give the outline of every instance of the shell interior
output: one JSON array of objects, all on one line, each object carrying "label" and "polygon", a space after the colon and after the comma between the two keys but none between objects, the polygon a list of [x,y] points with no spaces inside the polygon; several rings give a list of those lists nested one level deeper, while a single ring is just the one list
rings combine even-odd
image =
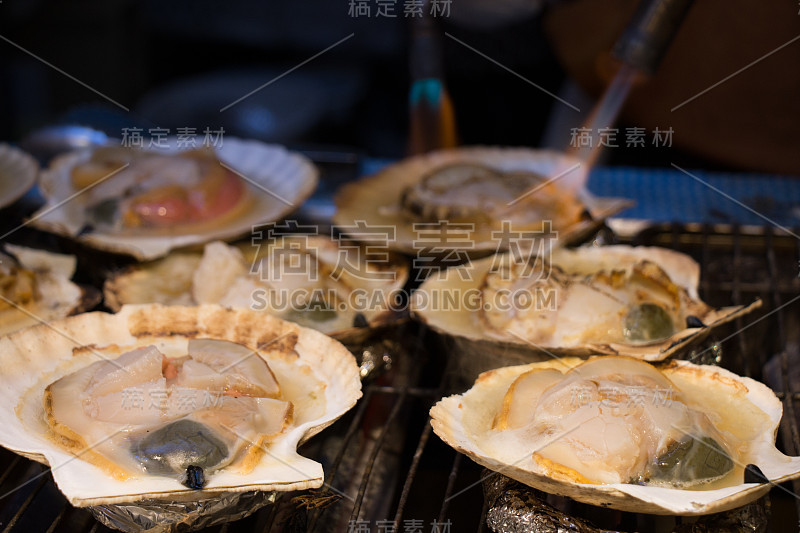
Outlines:
[{"label": "shell interior", "polygon": [[[18,301],[10,294],[2,297],[17,305],[4,301],[0,302],[0,335],[5,335],[29,326],[65,317],[80,310],[84,303],[89,303],[89,295],[78,286],[70,281],[76,267],[76,257],[6,244],[4,248],[13,258],[0,252],[0,268],[4,267],[3,262],[11,262],[13,267],[18,261],[18,266],[30,275],[33,283],[32,293],[26,301]],[[12,276],[20,275],[12,273]]]},{"label": "shell interior", "polygon": [[[352,354],[337,342],[318,332],[266,315],[244,310],[232,310],[210,305],[193,307],[146,305],[125,306],[118,314],[88,313],[54,322],[51,327],[36,326],[0,339],[0,350],[5,360],[0,375],[2,383],[0,418],[3,423],[0,444],[17,453],[50,465],[56,484],[74,506],[120,503],[144,499],[193,500],[207,498],[219,493],[258,490],[296,490],[322,486],[323,474],[321,465],[297,454],[296,449],[300,443],[325,428],[355,404],[361,393],[358,369]],[[254,468],[247,474],[228,468],[216,472],[202,490],[189,490],[175,478],[141,475],[120,482],[96,466],[73,455],[54,443],[45,419],[42,399],[47,386],[62,377],[123,349],[153,345],[169,357],[186,353],[188,341],[195,338],[221,339],[241,344],[255,351],[266,360],[281,386],[283,397],[295,405],[294,422],[273,441]]]},{"label": "shell interior", "polygon": [[[487,321],[487,309],[493,309],[486,284],[491,272],[500,271],[507,264],[516,265],[511,254],[493,256],[448,269],[440,275],[429,278],[411,298],[411,307],[413,315],[438,331],[489,348],[493,345],[507,348],[514,353],[554,353],[581,356],[600,353],[625,355],[649,361],[662,360],[707,334],[711,329],[761,306],[760,299],[747,306],[734,306],[715,309],[698,300],[699,266],[688,256],[664,248],[613,246],[554,250],[551,256],[552,263],[574,280],[567,283],[571,298],[558,299],[563,293],[550,291],[551,285],[534,284],[521,287],[520,294],[530,298],[530,313],[515,316],[514,320],[495,327]],[[621,332],[625,327],[624,310],[641,300],[648,303],[650,296],[641,296],[645,288],[657,282],[662,285],[654,293],[653,301],[670,310],[673,323],[666,337],[643,341],[621,337],[605,336],[605,330],[596,333],[594,329],[603,309],[597,302],[610,307],[606,318]],[[624,279],[640,266],[644,271],[643,290],[628,290],[630,300],[619,300],[617,296],[586,289],[582,284],[584,279],[601,276],[603,283],[614,283],[612,271]],[[686,318],[691,315],[698,319],[703,326],[687,325]],[[507,282],[509,295],[518,289],[512,280]],[[570,313],[561,318],[560,310],[572,305]],[[542,275],[542,283],[549,282],[548,275]],[[667,302],[678,298],[679,293],[681,303]],[[546,323],[550,329],[542,328],[543,321],[551,321]],[[509,324],[515,328],[504,329]]]},{"label": "shell interior", "polygon": [[287,237],[258,247],[242,244],[233,247],[217,241],[207,244],[203,253],[174,252],[166,257],[122,272],[107,280],[104,290],[107,305],[115,310],[126,304],[157,303],[169,305],[196,305],[200,303],[216,303],[224,306],[266,311],[280,317],[337,337],[345,336],[354,325],[357,313],[361,313],[371,326],[379,326],[396,318],[391,309],[392,298],[404,285],[408,275],[407,265],[398,257],[390,256],[387,263],[382,256],[370,261],[362,248],[339,244],[326,237],[317,236]]},{"label": "shell interior", "polygon": [[[183,230],[179,227],[131,232],[115,230],[98,230],[81,233],[87,228],[86,206],[80,196],[56,209],[52,208],[77,193],[71,181],[71,171],[76,165],[89,161],[93,150],[82,150],[57,157],[48,169],[42,172],[41,187],[47,203],[34,215],[33,225],[41,229],[78,240],[98,249],[131,255],[140,260],[151,259],[163,256],[173,249],[207,242],[217,239],[229,239],[248,233],[254,226],[278,220],[298,207],[315,189],[318,179],[318,171],[306,158],[279,146],[225,137],[223,144],[215,149],[220,162],[234,169],[245,183],[248,206],[230,217],[221,216],[203,223],[188,225]],[[176,147],[162,152],[179,152]],[[171,147],[179,146],[177,142],[168,142]]]},{"label": "shell interior", "polygon": [[19,149],[0,142],[0,208],[10,205],[20,198],[30,189],[34,186],[39,173],[39,165],[33,157]]},{"label": "shell interior", "polygon": [[[547,178],[566,173],[553,184],[563,185],[564,194],[574,194],[590,213],[591,219],[577,220],[565,227],[554,226],[560,243],[570,242],[586,236],[606,218],[630,205],[630,201],[616,198],[595,198],[585,190],[569,191],[580,187],[585,171],[573,160],[558,152],[515,148],[470,147],[435,152],[421,156],[412,157],[391,165],[373,176],[346,185],[336,193],[337,211],[332,220],[346,232],[346,227],[363,221],[372,226],[390,226],[396,228],[395,239],[388,243],[393,249],[413,254],[419,253],[419,229],[414,224],[423,220],[408,215],[403,209],[403,203],[409,203],[407,191],[417,185],[433,171],[455,165],[473,164],[488,167],[492,171],[510,174],[533,173]],[[506,246],[491,233],[499,229],[473,222],[475,230],[470,233],[469,243],[458,239],[450,239],[438,246],[448,249],[461,249],[470,254],[501,250]],[[515,223],[512,216],[512,228],[543,232],[546,227],[540,219],[529,227]],[[441,220],[460,223],[458,216],[445,213]],[[480,208],[468,211],[481,212]]]},{"label": "shell interior", "polygon": [[[535,370],[564,372],[583,363],[582,359],[566,357],[558,360],[502,368],[483,373],[468,392],[443,399],[431,409],[432,425],[436,434],[452,447],[485,466],[537,489],[575,499],[582,502],[631,512],[682,515],[699,515],[719,512],[743,505],[765,494],[773,484],[800,477],[800,457],[786,457],[776,449],[774,442],[782,411],[781,403],[766,386],[751,379],[741,377],[718,367],[696,365],[683,361],[676,361],[658,368],[683,394],[691,406],[714,420],[717,426],[736,433],[744,442],[737,462],[738,472],[717,488],[711,486],[699,490],[620,483],[597,484],[577,481],[544,463],[531,460],[533,451],[525,442],[510,440],[501,449],[494,440],[496,418],[503,409],[503,402],[509,388],[521,374]],[[740,472],[745,464],[757,464],[772,484],[742,483]],[[546,391],[546,383],[538,385]]]}]

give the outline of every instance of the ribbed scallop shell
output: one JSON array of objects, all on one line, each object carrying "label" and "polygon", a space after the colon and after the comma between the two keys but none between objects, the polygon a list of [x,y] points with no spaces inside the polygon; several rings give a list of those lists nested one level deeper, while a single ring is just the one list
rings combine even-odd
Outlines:
[{"label": "ribbed scallop shell", "polygon": [[6,207],[20,198],[35,184],[39,171],[39,166],[35,159],[25,152],[9,145],[0,143],[0,208]]},{"label": "ribbed scallop shell", "polygon": [[[3,363],[0,370],[0,444],[24,456],[50,465],[57,485],[71,503],[77,506],[118,503],[150,498],[173,500],[206,498],[224,492],[299,490],[320,487],[323,482],[322,465],[297,454],[297,446],[332,423],[354,405],[361,395],[359,372],[353,356],[344,346],[320,333],[261,313],[210,306],[188,307],[151,305],[125,306],[118,314],[88,313],[54,322],[49,326],[36,326],[0,339]],[[98,468],[66,452],[50,440],[51,432],[44,421],[42,399],[45,387],[57,379],[97,360],[96,352],[107,346],[144,346],[152,344],[167,352],[185,350],[189,339],[196,337],[229,340],[253,348],[278,337],[296,340],[293,351],[261,351],[285,391],[285,399],[295,402],[313,402],[323,410],[313,419],[297,421],[270,445],[269,452],[249,475],[223,470],[214,474],[202,491],[189,490],[174,479],[155,476],[142,476],[124,481],[115,481]],[[324,383],[324,398],[309,398],[301,394],[309,378]]]},{"label": "ribbed scallop shell", "polygon": [[[245,185],[253,203],[244,211],[231,220],[206,222],[201,231],[191,232],[153,230],[149,235],[147,231],[138,233],[94,232],[79,234],[86,224],[81,196],[72,186],[70,174],[74,166],[88,160],[92,153],[91,149],[73,152],[56,158],[41,176],[41,188],[47,202],[35,215],[31,224],[41,229],[75,239],[95,248],[120,253],[129,254],[140,260],[151,259],[163,256],[173,249],[219,240],[231,239],[250,232],[254,226],[279,220],[299,207],[315,190],[319,172],[307,158],[277,145],[269,145],[256,141],[225,138],[222,145],[215,149],[218,159],[245,177]],[[165,151],[178,152],[177,148]],[[169,146],[177,146],[172,141]],[[76,194],[74,199],[66,200]]]},{"label": "ribbed scallop shell", "polygon": [[554,368],[562,371],[583,361],[576,358],[563,358],[539,363],[501,368],[483,373],[471,389],[463,394],[444,398],[431,409],[431,423],[436,434],[449,445],[483,466],[545,492],[569,497],[582,502],[631,512],[674,515],[701,515],[719,512],[741,506],[762,496],[775,484],[800,477],[800,457],[787,457],[778,451],[774,443],[782,411],[781,403],[765,385],[749,378],[740,377],[719,367],[695,365],[684,361],[676,361],[658,368],[701,410],[717,420],[731,421],[755,436],[749,444],[750,450],[741,462],[758,466],[772,484],[742,483],[714,490],[686,490],[628,484],[584,484],[551,477],[541,468],[524,469],[518,465],[533,450],[519,450],[519,463],[511,464],[494,458],[482,448],[482,443],[491,429],[494,416],[500,411],[505,393],[516,377],[534,368]]},{"label": "ribbed scallop shell", "polygon": [[[477,163],[503,172],[522,171],[535,173],[551,179],[576,165],[576,161],[561,153],[548,150],[535,150],[523,148],[485,147],[478,146],[438,151],[405,159],[389,166],[372,176],[346,185],[337,192],[336,199],[337,211],[332,220],[338,225],[353,225],[360,220],[372,225],[396,227],[396,238],[388,243],[391,248],[402,252],[416,254],[420,247],[414,245],[418,236],[413,227],[414,220],[405,215],[400,208],[402,194],[406,188],[418,182],[435,169],[455,163]],[[558,233],[560,243],[572,242],[586,236],[600,225],[604,219],[630,205],[630,201],[616,198],[595,198],[584,189],[579,194],[591,216],[592,220],[584,220],[565,228],[554,228]],[[498,250],[498,241],[493,239],[491,228],[476,228],[472,245],[451,244],[451,248],[460,248],[471,254]],[[574,171],[565,173],[563,177],[553,181],[563,184],[571,181],[580,183],[586,170],[577,166]]]},{"label": "ribbed scallop shell", "polygon": [[463,359],[479,360],[494,357],[497,363],[492,366],[483,366],[471,374],[471,380],[481,371],[494,367],[549,358],[553,354],[585,357],[591,354],[607,354],[624,355],[648,361],[656,361],[665,359],[707,335],[713,328],[751,311],[761,305],[760,299],[747,306],[732,306],[714,309],[700,302],[697,293],[700,275],[699,265],[687,255],[666,248],[619,246],[581,247],[573,250],[561,249],[553,252],[553,263],[564,266],[568,271],[587,273],[617,268],[645,259],[654,263],[668,274],[673,283],[685,289],[691,299],[698,302],[698,309],[705,309],[697,317],[706,327],[687,327],[660,341],[633,344],[613,343],[593,343],[569,346],[538,346],[526,343],[521,339],[502,340],[489,334],[480,323],[474,310],[465,299],[456,309],[432,306],[432,294],[454,294],[467,295],[479,292],[484,277],[496,259],[489,257],[448,269],[441,275],[428,278],[411,298],[412,315],[454,341]]}]

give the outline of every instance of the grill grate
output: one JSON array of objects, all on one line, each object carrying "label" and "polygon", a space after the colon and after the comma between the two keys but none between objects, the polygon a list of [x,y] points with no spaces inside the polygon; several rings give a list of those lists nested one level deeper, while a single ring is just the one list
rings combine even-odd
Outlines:
[{"label": "grill grate", "polygon": [[[356,531],[435,531],[432,523],[447,524],[438,531],[485,531],[486,510],[479,481],[484,470],[443,444],[432,433],[427,414],[429,407],[448,391],[448,364],[455,359],[442,350],[435,335],[415,323],[405,323],[390,334],[397,349],[392,368],[365,387],[364,396],[356,408],[327,430],[310,441],[299,451],[322,462],[326,473],[326,487],[302,494],[284,494],[277,503],[235,523],[207,529],[214,532],[241,531],[311,532]],[[701,297],[713,306],[748,303],[758,296],[764,303],[761,309],[712,334],[721,347],[721,365],[734,371],[771,384],[784,403],[784,420],[777,442],[784,453],[800,454],[800,430],[798,426],[799,384],[793,383],[790,369],[800,367],[800,279],[797,274],[800,257],[800,243],[794,237],[770,229],[669,224],[651,227],[630,240],[632,244],[666,246],[693,256],[702,265]],[[56,488],[46,467],[0,449],[0,523],[3,533],[28,531],[57,532],[108,532],[84,510],[72,508]],[[599,509],[574,502],[560,502],[562,510],[589,518],[600,526],[622,530],[653,530],[653,517]],[[772,531],[797,531],[800,500],[790,493],[800,491],[800,484],[792,483],[771,491]],[[718,355],[711,349],[700,358]]]}]

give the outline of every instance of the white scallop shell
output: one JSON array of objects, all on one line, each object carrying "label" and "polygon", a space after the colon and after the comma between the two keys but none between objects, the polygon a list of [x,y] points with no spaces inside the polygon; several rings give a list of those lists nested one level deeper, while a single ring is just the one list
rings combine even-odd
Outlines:
[{"label": "white scallop shell", "polygon": [[0,208],[6,207],[20,198],[35,184],[39,171],[39,165],[33,157],[21,150],[4,143],[0,143]]},{"label": "white scallop shell", "polygon": [[[56,158],[48,169],[42,172],[40,184],[47,203],[33,217],[31,224],[41,229],[78,240],[99,249],[132,255],[140,260],[157,258],[174,249],[216,240],[232,239],[250,232],[254,226],[279,220],[297,208],[313,193],[318,181],[318,171],[307,158],[277,145],[268,145],[257,141],[225,138],[221,146],[215,148],[218,159],[246,178],[247,191],[256,203],[241,215],[195,233],[153,234],[154,235],[94,232],[83,235],[78,235],[85,226],[84,206],[80,200],[80,192],[73,188],[70,177],[72,167],[88,160],[92,153],[91,149],[76,151]],[[180,151],[176,142],[167,142],[173,148],[158,150],[165,153],[175,153]]]},{"label": "white scallop shell", "polygon": [[[104,294],[106,306],[115,311],[128,304],[157,303],[169,305],[196,305],[191,289],[193,275],[204,252],[181,251],[172,253],[155,261],[136,265],[109,277],[104,284]],[[361,332],[361,328],[354,328],[354,319],[357,313],[361,313],[373,329],[398,321],[399,314],[382,303],[389,303],[371,298],[366,295],[380,294],[385,295],[388,301],[389,296],[401,290],[408,278],[408,266],[401,257],[391,254],[379,265],[385,270],[393,273],[392,280],[380,281],[370,278],[368,273],[357,270],[347,280],[349,289],[365,296],[359,309],[350,308],[338,309],[336,319],[315,324],[313,328],[344,342],[351,340]],[[344,246],[340,243],[327,237],[314,235],[307,237],[306,245],[314,249],[326,251],[328,257],[332,255],[338,258],[354,250],[352,246]],[[252,269],[256,259],[262,256],[262,247],[238,242],[237,247],[242,251],[247,267]],[[354,255],[355,260],[349,264],[354,269],[366,268],[365,263],[356,263],[361,253]],[[336,281],[340,280],[332,272],[328,273],[323,267],[318,271]]]},{"label": "white scallop shell", "polygon": [[[562,153],[550,150],[535,150],[523,148],[488,147],[477,146],[438,151],[405,159],[387,167],[376,174],[356,182],[346,184],[336,194],[337,211],[332,220],[341,226],[353,226],[358,220],[377,226],[392,226],[396,228],[395,239],[389,242],[390,248],[415,255],[421,247],[415,245],[418,236],[413,227],[413,221],[403,214],[399,207],[402,193],[408,187],[415,184],[436,168],[455,163],[471,162],[488,166],[503,172],[526,171],[550,177],[563,173],[563,178],[557,178],[564,186],[569,182],[578,187],[582,184],[586,171],[583,167],[570,172],[563,172],[578,164],[575,160]],[[605,218],[631,205],[631,201],[617,198],[595,198],[585,190],[579,190],[578,194],[592,216],[592,220],[582,221],[567,228],[556,228],[560,244],[579,239],[598,227]],[[470,253],[477,252],[497,251],[500,243],[491,236],[492,230],[477,228],[469,246],[450,244],[454,248],[463,248]]]},{"label": "white scallop shell", "polygon": [[99,296],[83,289],[71,281],[76,267],[76,257],[69,255],[65,255],[8,244],[3,248],[15,257],[23,267],[33,271],[38,287],[36,298],[20,308],[13,307],[0,310],[0,335],[5,335],[29,326],[62,318],[93,306],[99,302]]},{"label": "white scallop shell", "polygon": [[[505,364],[536,360],[527,355],[535,352],[586,357],[591,354],[609,354],[624,355],[648,361],[663,360],[706,335],[714,328],[759,307],[762,301],[758,300],[747,306],[731,306],[718,309],[709,308],[707,312],[698,317],[706,327],[684,329],[663,340],[644,344],[594,343],[571,346],[535,346],[520,339],[501,340],[485,331],[477,319],[474,307],[467,299],[469,295],[478,293],[484,277],[495,261],[493,256],[448,269],[440,275],[428,278],[412,296],[410,304],[413,316],[440,332],[462,341],[461,346],[469,352],[484,354],[493,350],[501,352],[508,359]],[[601,247],[586,246],[574,249],[559,249],[553,252],[551,260],[569,272],[588,273],[615,268],[645,259],[655,263],[668,274],[673,283],[684,288],[692,299],[699,300],[697,291],[700,277],[699,265],[687,255],[663,248],[616,245]],[[439,294],[439,301],[444,293],[457,294],[461,305],[451,308],[434,305],[436,301],[431,295]],[[474,354],[466,353],[462,357],[469,357]]]},{"label": "white scallop shell", "polygon": [[[195,307],[148,305],[130,305],[116,314],[88,313],[24,330],[0,339],[3,363],[0,367],[0,445],[27,457],[50,465],[55,482],[73,505],[80,506],[128,502],[148,498],[174,500],[207,498],[222,492],[302,490],[321,486],[324,478],[321,464],[296,454],[297,446],[332,423],[353,406],[361,395],[359,372],[353,356],[344,346],[321,333],[266,315],[250,311],[226,309],[211,305]],[[97,467],[74,456],[53,443],[45,420],[42,400],[45,387],[57,379],[97,360],[96,354],[85,346],[143,346],[153,344],[164,350],[185,351],[190,337],[223,339],[243,344],[253,349],[266,340],[289,334],[297,336],[295,353],[259,352],[268,362],[284,390],[285,399],[295,402],[313,402],[309,411],[321,406],[324,410],[314,419],[297,420],[269,446],[268,452],[249,475],[223,470],[212,476],[202,491],[189,490],[174,479],[156,476],[143,476],[119,482]],[[312,381],[324,383],[324,398],[313,398],[307,391]]]},{"label": "white scallop shell", "polygon": [[505,393],[516,377],[530,369],[572,367],[584,361],[576,358],[564,358],[539,363],[501,368],[483,373],[470,390],[463,394],[444,398],[431,409],[431,423],[436,434],[452,447],[483,466],[545,492],[569,497],[582,502],[631,512],[676,515],[700,515],[719,512],[741,506],[762,496],[775,484],[800,477],[800,457],[788,457],[778,451],[774,443],[782,412],[781,403],[770,389],[755,380],[738,376],[720,367],[695,365],[684,361],[676,361],[659,369],[700,409],[711,416],[733,421],[756,436],[750,443],[750,450],[742,463],[757,465],[772,484],[743,483],[713,490],[686,490],[628,484],[584,484],[551,477],[538,465],[527,468],[520,467],[533,450],[520,450],[518,463],[509,464],[492,456],[483,449],[495,415],[500,411]]}]

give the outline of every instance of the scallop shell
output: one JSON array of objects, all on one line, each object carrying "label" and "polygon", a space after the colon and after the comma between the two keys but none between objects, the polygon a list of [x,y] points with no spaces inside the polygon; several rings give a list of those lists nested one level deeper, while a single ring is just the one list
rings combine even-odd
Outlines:
[{"label": "scallop shell", "polygon": [[25,152],[9,145],[0,143],[0,208],[10,205],[20,198],[30,189],[34,186],[39,172],[39,166],[35,159]]},{"label": "scallop shell", "polygon": [[[173,249],[218,240],[232,239],[250,232],[254,226],[278,220],[299,207],[313,192],[318,182],[318,171],[307,158],[277,145],[269,145],[256,141],[225,138],[221,146],[215,149],[218,158],[245,178],[247,190],[252,202],[245,211],[231,220],[219,221],[211,220],[202,224],[193,225],[188,232],[154,230],[150,232],[129,233],[103,232],[80,234],[87,224],[79,191],[74,191],[69,175],[73,167],[88,160],[92,153],[91,149],[72,152],[56,158],[48,169],[42,172],[40,184],[47,203],[32,217],[31,225],[47,231],[75,239],[98,249],[131,255],[140,260],[152,259],[163,256]],[[170,148],[159,152],[175,153],[181,150]],[[178,146],[176,142],[169,142],[170,147]]]},{"label": "scallop shell", "polygon": [[[168,305],[197,305],[192,293],[193,276],[203,256],[202,252],[173,252],[167,256],[152,262],[141,264],[116,274],[107,280],[104,286],[105,304],[114,311],[127,304],[158,303]],[[365,297],[365,309],[338,309],[339,319],[307,325],[344,342],[358,337],[363,328],[353,326],[357,312],[362,314],[371,328],[377,328],[396,322],[400,317],[399,313],[391,309],[389,305],[372,305],[373,300]],[[358,263],[359,270],[348,279],[348,289],[373,294],[379,291],[387,295],[387,303],[391,303],[389,296],[402,289],[408,277],[408,264],[400,257],[390,254],[380,266],[383,272],[391,272],[394,279],[376,283],[367,277],[359,279],[358,274],[364,267],[363,263]],[[353,251],[352,247],[343,247],[327,237],[308,235],[306,245],[323,251],[329,256],[340,258],[342,253]],[[236,246],[242,251],[246,267],[250,268],[265,254],[267,247],[251,246],[247,243],[241,243]],[[320,268],[319,276],[326,275]],[[326,274],[333,279],[333,272]]]},{"label": "scallop shell", "polygon": [[[661,267],[675,285],[683,288],[703,312],[696,316],[706,327],[687,327],[660,341],[633,344],[611,343],[594,343],[566,346],[538,346],[514,339],[506,340],[491,336],[478,321],[474,308],[466,298],[479,291],[483,278],[493,265],[494,256],[447,269],[441,275],[427,279],[411,298],[412,315],[439,332],[452,337],[461,344],[460,349],[469,352],[464,357],[492,354],[500,354],[500,360],[506,362],[493,366],[537,360],[531,354],[553,354],[585,357],[591,354],[607,354],[624,355],[648,361],[656,361],[665,359],[705,336],[715,327],[748,313],[761,305],[760,299],[747,306],[730,306],[714,310],[699,301],[697,290],[700,276],[699,265],[687,255],[663,248],[618,245],[602,247],[587,246],[574,249],[558,249],[551,254],[552,262],[562,267],[565,271],[586,274],[631,265],[644,258]],[[435,301],[431,295],[457,294],[457,309],[448,309],[430,304]],[[473,371],[472,378],[478,373]],[[485,366],[478,371],[486,370]]]},{"label": "scallop shell", "polygon": [[486,436],[491,429],[494,416],[500,411],[506,391],[518,375],[530,370],[540,368],[555,368],[562,371],[584,361],[575,357],[563,359],[502,368],[483,373],[467,393],[444,398],[431,409],[431,423],[436,434],[452,447],[483,466],[545,492],[569,497],[582,502],[629,512],[675,515],[701,515],[719,512],[741,506],[766,494],[773,484],[800,477],[800,457],[788,457],[778,451],[774,443],[782,412],[781,404],[772,391],[757,381],[739,376],[719,367],[695,365],[684,361],[674,361],[658,368],[689,398],[695,408],[722,420],[735,421],[734,425],[755,436],[749,443],[749,451],[742,459],[743,464],[757,464],[771,484],[746,483],[710,490],[688,490],[628,484],[584,484],[549,476],[540,466],[522,467],[522,461],[531,451],[520,451],[520,462],[510,464],[493,457],[484,449]]},{"label": "scallop shell", "polygon": [[10,308],[0,311],[0,335],[6,335],[25,327],[66,317],[94,307],[99,302],[100,298],[96,290],[82,288],[69,280],[75,272],[76,260],[74,256],[58,254],[14,245],[6,244],[4,248],[16,258],[22,266],[33,271],[40,289],[40,293],[37,298],[21,308]]},{"label": "scallop shell", "polygon": [[[484,165],[503,172],[522,171],[531,172],[546,176],[554,176],[575,165],[576,161],[561,153],[553,151],[518,148],[483,147],[466,147],[455,149],[438,151],[405,159],[389,166],[376,174],[356,182],[347,184],[338,191],[335,200],[337,211],[333,218],[334,223],[341,226],[354,225],[358,220],[377,226],[392,226],[396,228],[396,238],[388,243],[391,248],[405,253],[416,254],[421,248],[414,243],[418,238],[413,229],[414,221],[400,211],[401,196],[406,188],[418,182],[436,168],[455,163],[475,163]],[[584,220],[565,228],[555,228],[561,243],[572,242],[583,238],[599,227],[604,219],[632,205],[629,200],[614,198],[596,198],[583,189],[578,193],[591,216],[591,220]],[[451,247],[464,249],[470,254],[498,251],[499,241],[492,237],[492,229],[477,227],[469,245],[450,244]],[[585,171],[579,168],[564,175],[562,183],[570,181],[580,182]]]},{"label": "scallop shell", "polygon": [[[150,498],[168,500],[203,499],[224,492],[299,490],[320,487],[323,482],[323,466],[296,453],[297,446],[332,423],[353,406],[361,395],[359,372],[353,356],[344,346],[321,333],[263,314],[242,310],[231,310],[212,305],[193,307],[149,305],[130,305],[116,314],[88,313],[54,322],[48,326],[35,326],[0,339],[0,353],[2,357],[0,403],[0,445],[27,457],[50,465],[58,487],[74,506],[121,503]],[[197,337],[229,340],[252,348],[266,341],[283,335],[296,340],[294,350],[261,352],[282,385],[286,399],[310,406],[304,412],[321,411],[317,417],[298,419],[270,445],[269,451],[250,474],[244,475],[223,470],[212,476],[203,490],[191,491],[174,479],[155,476],[142,476],[124,481],[116,481],[97,467],[70,454],[50,441],[42,403],[45,387],[61,377],[97,360],[96,352],[106,346],[139,347],[153,344],[166,353],[185,351],[189,339]],[[323,384],[324,399],[308,394],[309,383]]]}]

